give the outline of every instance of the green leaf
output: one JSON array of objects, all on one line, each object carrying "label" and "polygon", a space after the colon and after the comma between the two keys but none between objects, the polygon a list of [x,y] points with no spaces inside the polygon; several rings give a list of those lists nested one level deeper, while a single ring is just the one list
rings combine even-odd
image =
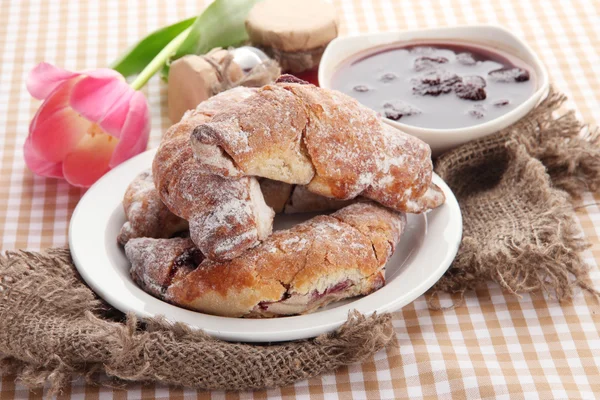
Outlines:
[{"label": "green leaf", "polygon": [[221,47],[225,48],[238,45],[242,43],[248,39],[245,27],[245,21],[248,14],[254,5],[261,0],[214,0],[198,17],[192,27],[190,33],[174,55],[161,71],[161,76],[167,80],[170,61],[174,60],[188,54],[204,54],[216,47]]},{"label": "green leaf", "polygon": [[197,17],[193,17],[155,31],[150,34],[133,46],[126,53],[113,63],[112,68],[126,77],[138,74],[149,64],[164,47],[182,32],[193,24]]}]

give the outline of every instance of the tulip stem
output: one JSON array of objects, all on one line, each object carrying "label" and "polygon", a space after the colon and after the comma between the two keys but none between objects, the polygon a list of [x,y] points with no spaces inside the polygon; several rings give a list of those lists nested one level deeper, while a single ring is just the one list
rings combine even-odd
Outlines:
[{"label": "tulip stem", "polygon": [[135,90],[141,89],[147,82],[165,63],[178,49],[187,37],[192,27],[189,27],[177,36],[159,52],[156,56],[139,74],[130,85]]}]

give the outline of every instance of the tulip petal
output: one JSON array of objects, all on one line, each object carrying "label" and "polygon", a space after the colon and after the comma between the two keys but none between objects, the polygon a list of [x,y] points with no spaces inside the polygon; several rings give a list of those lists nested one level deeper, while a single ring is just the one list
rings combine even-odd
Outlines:
[{"label": "tulip petal", "polygon": [[105,114],[98,123],[103,130],[116,138],[121,138],[122,130],[129,112],[129,103],[134,94],[134,90],[130,90],[120,97]]},{"label": "tulip petal", "polygon": [[44,99],[59,86],[63,82],[79,75],[79,73],[65,70],[54,66],[48,63],[43,62],[34,67],[33,69],[27,77],[26,84],[27,89],[33,97],[40,100]]},{"label": "tulip petal", "polygon": [[65,179],[74,186],[89,187],[110,169],[109,164],[112,155],[118,140],[109,135],[100,132],[99,134],[85,135],[74,150],[67,155],[63,163],[63,171]]},{"label": "tulip petal", "polygon": [[136,91],[129,104],[129,111],[121,133],[121,137],[110,162],[110,167],[112,168],[126,160],[140,153],[146,149],[149,137],[150,129],[150,119],[148,107],[145,97],[141,92]]},{"label": "tulip petal", "polygon": [[56,86],[54,90],[46,96],[45,100],[41,104],[36,114],[36,118],[40,114],[40,110],[44,110],[45,115],[49,115],[66,107],[69,107],[69,98],[71,94],[72,89],[75,84],[80,78],[72,78],[74,79],[67,80]]},{"label": "tulip petal", "polygon": [[45,159],[50,162],[61,162],[67,154],[72,151],[90,126],[90,122],[83,118],[68,106],[69,97],[72,89],[79,78],[75,78],[62,83],[53,92],[49,94],[46,100],[42,103],[30,125],[30,135],[31,145],[38,156]]},{"label": "tulip petal", "polygon": [[24,147],[24,157],[26,164],[31,171],[38,175],[53,178],[63,178],[62,163],[55,163],[47,161],[38,155],[32,145],[31,137],[27,137]]},{"label": "tulip petal", "polygon": [[[113,77],[97,78],[88,76],[80,80],[74,87],[71,95],[70,102],[71,107],[87,119],[98,124],[105,119],[107,120],[106,125],[111,129],[110,134],[116,137],[120,137],[120,125],[125,122],[124,98],[131,98],[134,91],[125,81]],[[112,110],[113,117],[109,114]]]}]

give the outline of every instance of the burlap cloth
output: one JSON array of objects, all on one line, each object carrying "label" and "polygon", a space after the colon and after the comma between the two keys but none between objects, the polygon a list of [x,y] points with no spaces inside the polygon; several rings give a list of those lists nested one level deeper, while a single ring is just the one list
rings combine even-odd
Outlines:
[{"label": "burlap cloth", "polygon": [[[355,314],[336,332],[310,340],[280,344],[256,345],[223,342],[181,325],[171,325],[162,320],[139,321],[132,315],[124,316],[101,301],[80,279],[72,263],[67,249],[50,249],[44,252],[8,252],[0,260],[0,362],[4,370],[18,375],[23,383],[34,386],[50,381],[55,391],[75,375],[84,374],[91,382],[98,382],[102,373],[110,376],[115,384],[125,381],[149,381],[207,389],[245,390],[287,385],[351,363],[360,362],[393,341],[394,331],[389,314],[366,317]],[[600,156],[597,133],[580,124],[571,112],[559,117],[556,112],[565,98],[552,91],[544,102],[519,123],[493,136],[470,143],[443,156],[436,162],[436,171],[452,188],[460,203],[464,220],[464,238],[457,257],[450,269],[432,290],[460,294],[492,279],[512,294],[541,290],[552,294],[561,301],[570,298],[578,287],[596,293],[588,284],[588,270],[578,253],[585,245],[579,236],[569,198],[584,190],[596,190],[600,181]]]}]

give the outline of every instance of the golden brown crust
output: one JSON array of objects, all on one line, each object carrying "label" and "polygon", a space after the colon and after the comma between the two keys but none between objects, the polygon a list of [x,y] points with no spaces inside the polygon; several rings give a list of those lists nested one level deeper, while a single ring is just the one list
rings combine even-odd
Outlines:
[{"label": "golden brown crust", "polygon": [[123,245],[132,238],[142,237],[159,238],[168,238],[181,231],[187,230],[188,226],[187,221],[173,214],[164,204],[154,186],[152,175],[150,171],[144,171],[135,178],[128,187],[125,193],[123,201],[123,207],[127,220],[123,226],[117,239],[120,244]]},{"label": "golden brown crust", "polygon": [[[270,234],[273,215],[273,211],[267,206],[272,205],[280,212],[290,201],[297,201],[293,205],[289,204],[287,212],[299,212],[338,208],[342,205],[334,201],[319,199],[317,195],[306,193],[300,197],[295,193],[290,199],[291,185],[264,179],[263,188],[267,203],[254,177],[243,176],[236,178],[224,178],[232,164],[227,162],[218,164],[220,174],[205,173],[204,164],[215,158],[219,159],[221,151],[211,154],[211,148],[204,148],[202,154],[196,154],[196,158],[200,158],[203,162],[197,162],[194,158],[189,141],[189,136],[196,126],[209,121],[222,110],[234,108],[238,102],[248,99],[256,89],[236,88],[213,97],[199,105],[195,110],[187,112],[180,122],[172,126],[165,134],[153,162],[154,181],[161,199],[169,210],[176,215],[189,221],[191,238],[207,258],[220,261],[234,258],[247,249],[255,246]],[[289,154],[298,155],[302,160],[302,155],[294,150]]]},{"label": "golden brown crust", "polygon": [[[154,180],[162,200],[173,213],[189,221],[192,239],[208,258],[219,261],[231,259],[263,241],[271,232],[273,213],[259,189],[255,176],[306,186],[297,188],[285,202],[285,193],[291,186],[280,186],[280,192],[263,185],[269,203],[279,211],[296,212],[336,208],[361,195],[398,211],[421,212],[437,207],[445,200],[442,191],[431,183],[432,169],[429,147],[419,140],[383,124],[376,114],[345,94],[283,79],[281,82],[260,89],[236,88],[213,97],[188,113],[166,133],[153,163]],[[325,201],[317,196],[329,197],[333,201]]]},{"label": "golden brown crust", "polygon": [[381,122],[376,113],[366,108],[353,99],[339,92],[318,88],[314,86],[291,83],[281,83],[280,85],[301,99],[304,106],[308,110],[309,119],[303,139],[316,172],[314,177],[306,188],[313,192],[328,197],[340,199],[351,199],[361,194],[371,183],[377,168],[375,155],[380,151],[378,147],[378,132]]},{"label": "golden brown crust", "polygon": [[[192,146],[204,171],[225,176],[260,176],[295,184],[307,184],[308,190],[319,195],[344,200],[362,195],[398,211],[423,212],[441,205],[445,199],[441,190],[431,183],[432,165],[429,146],[418,139],[397,130],[383,123],[376,113],[340,92],[292,82],[281,82],[260,88],[254,95],[234,106],[216,114],[212,120],[195,128],[191,138]],[[199,155],[209,152],[215,155],[209,163]]]},{"label": "golden brown crust", "polygon": [[399,214],[383,207],[373,207],[368,203],[357,203],[350,207],[346,207],[333,214],[334,217],[353,227],[359,231],[369,239],[375,251],[375,256],[380,260],[386,260],[391,257],[395,249],[396,243],[398,243],[406,225],[406,218],[405,214]]},{"label": "golden brown crust", "polygon": [[438,207],[445,202],[445,196],[439,187],[431,182],[433,168],[430,148],[419,140],[384,123],[381,130],[381,141],[379,145],[382,150],[381,157],[377,162],[380,167],[374,175],[373,182],[364,192],[364,196],[377,201],[381,204],[396,210],[403,210],[410,213],[418,213]]},{"label": "golden brown crust", "polygon": [[[405,225],[405,218],[403,214],[387,210],[373,203],[361,203],[351,205],[329,216],[319,216],[288,230],[276,232],[258,246],[227,262],[204,261],[195,269],[168,286],[162,296],[168,301],[184,307],[208,313],[229,316],[260,316],[265,317],[309,312],[332,301],[374,291],[383,285],[383,269]],[[128,258],[137,253],[135,261],[138,269],[144,270],[144,257],[148,260],[157,260],[148,247],[157,248],[151,242],[133,241],[128,245]],[[160,258],[159,263],[169,264],[169,259]],[[161,242],[161,247],[168,247],[168,243]],[[152,266],[147,260],[147,269]]]}]

